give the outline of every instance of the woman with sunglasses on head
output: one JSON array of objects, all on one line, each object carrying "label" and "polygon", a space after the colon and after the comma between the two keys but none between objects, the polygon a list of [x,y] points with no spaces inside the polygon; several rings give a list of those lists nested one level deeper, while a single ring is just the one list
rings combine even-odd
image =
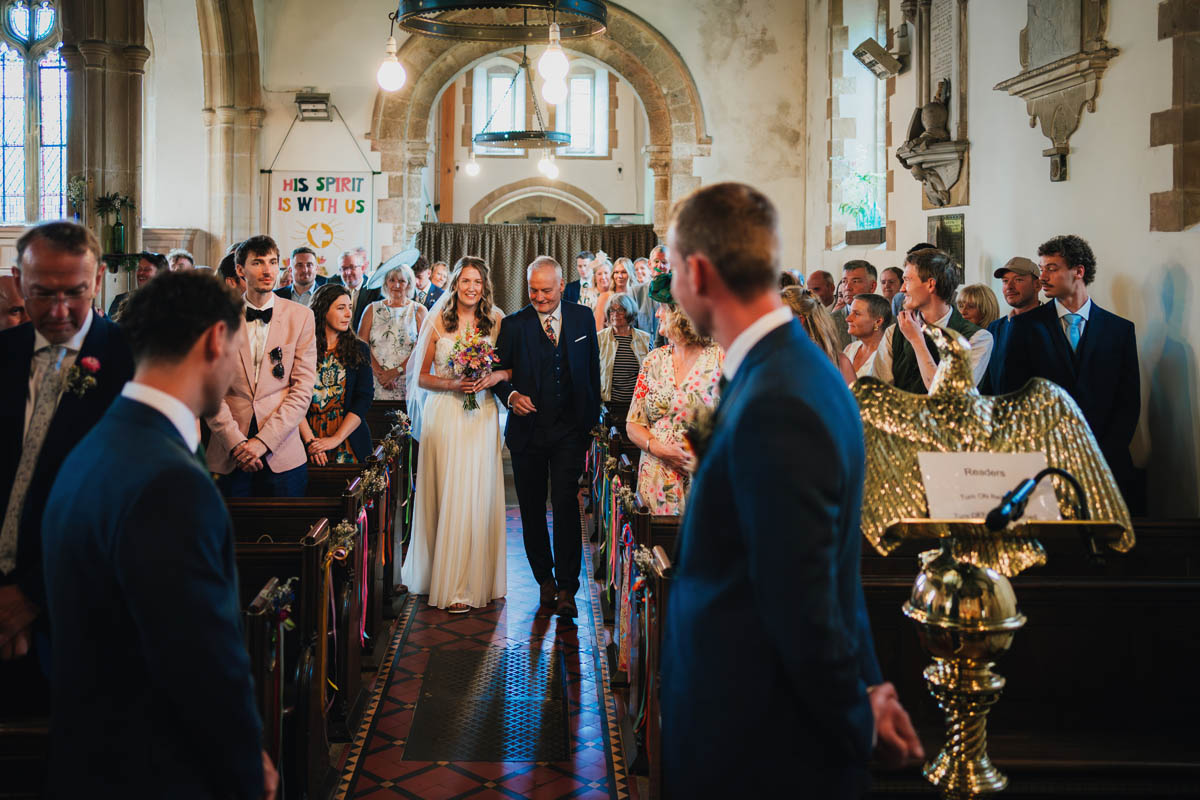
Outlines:
[{"label": "woman with sunglasses on head", "polygon": [[373,401],[374,389],[369,346],[357,338],[351,330],[353,312],[350,291],[344,285],[328,284],[318,289],[312,300],[312,309],[317,327],[316,346],[316,376],[312,401],[305,420],[301,421],[300,432],[311,464],[322,466],[329,463],[364,463],[371,450],[370,434],[362,419]]}]

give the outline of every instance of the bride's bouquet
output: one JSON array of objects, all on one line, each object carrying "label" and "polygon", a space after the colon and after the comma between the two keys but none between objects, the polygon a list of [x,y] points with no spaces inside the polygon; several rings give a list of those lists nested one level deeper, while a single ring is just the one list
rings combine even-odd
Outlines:
[{"label": "bride's bouquet", "polygon": [[[491,373],[493,364],[498,363],[499,359],[489,338],[480,333],[477,329],[473,328],[458,336],[452,348],[448,365],[455,375],[472,381],[477,380]],[[463,406],[464,410],[473,410],[479,407],[474,393],[470,393],[465,396]]]}]

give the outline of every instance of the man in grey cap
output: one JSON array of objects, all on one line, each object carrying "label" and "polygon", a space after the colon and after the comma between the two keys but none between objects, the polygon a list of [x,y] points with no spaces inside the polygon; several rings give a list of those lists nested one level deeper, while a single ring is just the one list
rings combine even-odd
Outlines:
[{"label": "man in grey cap", "polygon": [[1004,365],[1010,322],[1013,317],[1039,307],[1040,270],[1037,264],[1028,258],[1018,256],[1011,259],[1004,265],[994,271],[993,275],[1002,281],[1002,295],[1012,311],[992,322],[987,328],[994,340],[994,348],[991,361],[979,388],[982,394],[992,394],[1002,385],[1000,375]]}]

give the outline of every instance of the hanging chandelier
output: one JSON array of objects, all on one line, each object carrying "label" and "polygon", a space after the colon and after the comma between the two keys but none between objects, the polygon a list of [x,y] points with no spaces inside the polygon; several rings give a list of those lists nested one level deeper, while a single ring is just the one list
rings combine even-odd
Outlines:
[{"label": "hanging chandelier", "polygon": [[[546,42],[550,37],[550,25],[557,23],[559,36],[563,39],[585,38],[603,33],[607,26],[607,8],[604,0],[400,0],[398,11],[398,24],[409,32],[451,39],[511,43]],[[522,15],[518,21],[513,13],[513,22],[498,22],[496,11],[519,11]]]},{"label": "hanging chandelier", "polygon": [[[501,101],[497,103],[481,132],[473,136],[473,143],[477,146],[532,150],[537,149],[547,150],[570,146],[571,140],[570,134],[563,131],[547,130],[533,85],[527,56],[523,49],[521,62]],[[493,131],[489,129],[505,98],[511,95],[517,82],[523,75],[527,81],[529,93],[533,101],[537,128],[532,130]]]}]

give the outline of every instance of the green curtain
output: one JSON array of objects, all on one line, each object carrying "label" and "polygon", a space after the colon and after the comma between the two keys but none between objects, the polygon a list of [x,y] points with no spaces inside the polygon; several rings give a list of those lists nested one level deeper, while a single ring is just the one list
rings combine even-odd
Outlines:
[{"label": "green curtain", "polygon": [[478,224],[446,223],[423,223],[417,238],[417,248],[429,262],[443,261],[452,267],[459,257],[470,255],[484,259],[491,271],[495,302],[507,314],[528,304],[525,280],[525,268],[538,255],[550,255],[563,266],[565,278],[568,282],[578,278],[575,262],[577,252],[602,250],[612,259],[646,257],[659,242],[652,225],[611,226],[598,225]]}]

